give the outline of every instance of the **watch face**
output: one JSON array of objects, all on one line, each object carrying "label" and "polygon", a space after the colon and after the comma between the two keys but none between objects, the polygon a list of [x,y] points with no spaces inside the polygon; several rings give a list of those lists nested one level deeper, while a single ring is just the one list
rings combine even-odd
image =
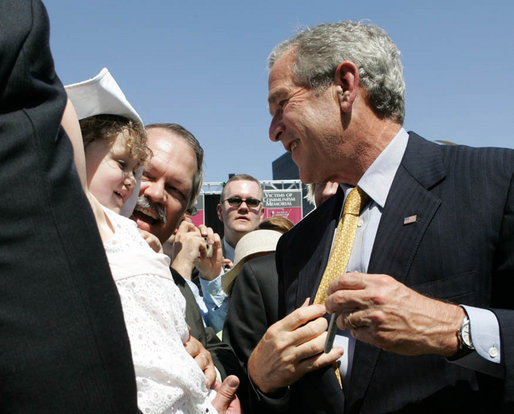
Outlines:
[{"label": "watch face", "polygon": [[463,327],[462,332],[462,339],[465,345],[469,347],[471,344],[470,329],[469,324],[467,324]]},{"label": "watch face", "polygon": [[462,342],[464,346],[465,347],[469,349],[474,349],[474,348],[471,337],[470,329],[470,325],[469,321],[466,321],[463,325],[461,331],[461,336]]}]

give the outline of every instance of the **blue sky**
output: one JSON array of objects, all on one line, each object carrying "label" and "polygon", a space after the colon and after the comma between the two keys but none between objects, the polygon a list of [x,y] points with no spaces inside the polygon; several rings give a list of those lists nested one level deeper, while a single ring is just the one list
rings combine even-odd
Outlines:
[{"label": "blue sky", "polygon": [[302,0],[218,1],[132,0],[43,0],[49,13],[51,26],[51,44],[57,72],[65,85],[92,77],[103,67],[108,68],[145,122],[177,122],[189,129],[200,141],[206,152],[206,182],[226,181],[229,173],[248,173],[261,180],[272,179],[271,162],[284,153],[283,146],[268,140],[267,78],[266,59],[274,45],[290,37],[296,29],[339,20],[367,20],[384,28],[401,50],[407,88],[405,128],[432,140],[441,139],[467,145],[514,147],[512,131],[514,88],[514,1],[438,0],[423,2],[400,0],[322,1]]}]

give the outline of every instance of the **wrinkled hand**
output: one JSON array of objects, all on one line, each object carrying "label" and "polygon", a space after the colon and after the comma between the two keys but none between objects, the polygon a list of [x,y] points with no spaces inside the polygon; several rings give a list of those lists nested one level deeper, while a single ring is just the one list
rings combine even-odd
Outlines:
[{"label": "wrinkled hand", "polygon": [[438,354],[449,357],[458,351],[457,332],[464,317],[464,311],[459,306],[426,297],[409,288],[392,277],[387,275],[355,273],[344,273],[329,285],[326,303],[327,311],[341,313],[338,318],[338,326],[342,329],[351,329],[351,333],[356,339],[371,344],[384,350],[405,355]]},{"label": "wrinkled hand", "polygon": [[281,320],[270,326],[252,353],[248,362],[248,372],[254,384],[264,393],[272,393],[295,382],[307,373],[331,364],[343,355],[342,347],[334,347],[327,355],[323,352],[328,322],[323,316],[327,311],[323,305],[308,305],[308,298],[302,306]]},{"label": "wrinkled hand", "polygon": [[242,412],[240,402],[236,394],[237,389],[239,385],[239,380],[237,376],[231,375],[224,380],[222,384],[218,383],[216,384],[215,389],[217,393],[216,397],[213,399],[212,404],[220,414],[238,414]]},{"label": "wrinkled hand", "polygon": [[159,253],[163,253],[163,250],[162,245],[158,238],[156,236],[149,232],[138,228],[139,231],[147,243],[155,252]]},{"label": "wrinkled hand", "polygon": [[201,343],[197,339],[190,335],[188,340],[184,345],[187,352],[193,357],[204,373],[206,380],[206,386],[209,388],[213,387],[216,381],[216,372],[212,358],[210,352],[205,349]]}]

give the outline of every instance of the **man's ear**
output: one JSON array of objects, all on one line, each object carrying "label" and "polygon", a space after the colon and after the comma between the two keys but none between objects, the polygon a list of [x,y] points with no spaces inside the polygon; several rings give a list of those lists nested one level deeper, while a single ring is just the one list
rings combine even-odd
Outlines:
[{"label": "man's ear", "polygon": [[357,96],[359,87],[359,71],[356,65],[350,61],[341,62],[336,69],[334,80],[334,84],[339,87],[338,89],[340,106],[343,112],[347,112],[351,111],[352,105]]},{"label": "man's ear", "polygon": [[260,221],[263,221],[264,220],[266,215],[266,211],[265,207],[263,207],[261,208]]},{"label": "man's ear", "polygon": [[221,212],[221,205],[222,204],[218,203],[217,208],[217,213],[218,219],[222,222],[223,222],[223,218]]}]

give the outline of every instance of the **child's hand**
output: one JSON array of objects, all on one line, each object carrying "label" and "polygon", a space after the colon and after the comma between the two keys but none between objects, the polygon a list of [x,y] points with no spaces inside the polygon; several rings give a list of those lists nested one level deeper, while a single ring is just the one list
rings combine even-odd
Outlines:
[{"label": "child's hand", "polygon": [[163,253],[163,250],[162,245],[159,240],[156,236],[144,230],[139,229],[139,231],[145,240],[148,244],[155,252],[159,253]]}]

